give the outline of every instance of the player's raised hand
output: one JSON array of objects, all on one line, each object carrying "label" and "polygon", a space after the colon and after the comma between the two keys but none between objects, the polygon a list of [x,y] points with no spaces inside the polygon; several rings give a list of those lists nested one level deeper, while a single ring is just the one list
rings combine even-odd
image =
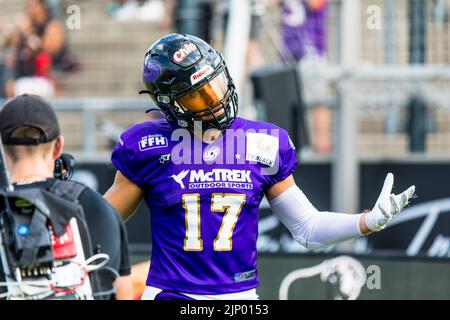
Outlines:
[{"label": "player's raised hand", "polygon": [[415,191],[415,186],[412,186],[398,195],[391,194],[394,178],[392,172],[387,174],[382,190],[373,209],[369,213],[365,215],[365,221],[368,228],[373,231],[379,231],[385,228],[389,221],[394,217],[409,203],[409,199],[412,197]]}]

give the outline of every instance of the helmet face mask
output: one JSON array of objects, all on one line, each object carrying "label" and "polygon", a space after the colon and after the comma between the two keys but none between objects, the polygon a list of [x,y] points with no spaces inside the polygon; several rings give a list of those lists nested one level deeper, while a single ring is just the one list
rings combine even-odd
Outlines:
[{"label": "helmet face mask", "polygon": [[195,86],[186,93],[175,96],[174,107],[180,111],[180,117],[184,120],[202,121],[204,129],[215,128],[221,130],[230,126],[237,114],[237,106],[236,95],[234,90],[234,86],[230,85],[231,81],[225,69],[221,68],[218,73],[213,74],[208,80],[202,81],[200,86]]},{"label": "helmet face mask", "polygon": [[144,82],[146,90],[163,113],[168,121],[175,121],[182,127],[193,129],[194,122],[201,121],[204,130],[214,128],[221,130],[228,128],[233,122],[237,115],[238,103],[235,88],[222,55],[216,51],[201,39],[187,35],[172,34],[159,40],[150,47],[146,54],[144,64]]}]

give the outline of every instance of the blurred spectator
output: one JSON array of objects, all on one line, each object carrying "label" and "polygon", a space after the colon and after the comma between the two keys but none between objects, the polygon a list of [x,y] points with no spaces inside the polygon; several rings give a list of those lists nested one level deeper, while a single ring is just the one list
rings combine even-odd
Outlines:
[{"label": "blurred spectator", "polygon": [[64,26],[62,22],[52,17],[50,8],[46,0],[28,0],[26,6],[26,12],[31,19],[36,35],[42,39],[42,50],[52,56],[54,66],[57,70],[66,71],[73,71],[78,68],[78,64],[70,51],[66,41]]},{"label": "blurred spectator", "polygon": [[[230,0],[165,0],[165,14],[160,25],[162,29],[174,29],[175,32],[183,34],[190,34],[196,36],[208,43],[215,41],[213,32],[217,17],[223,21],[223,40],[226,36],[229,13]],[[247,52],[247,62],[248,70],[262,66],[264,63],[264,59],[258,47],[256,39],[260,28],[258,15],[262,14],[265,9],[265,0],[252,0],[251,3],[252,10],[250,36]]]},{"label": "blurred spectator", "polygon": [[15,77],[15,68],[18,52],[18,48],[21,42],[20,35],[18,28],[12,23],[5,23],[0,25],[2,34],[4,40],[0,64],[1,68],[0,79],[0,98],[6,96],[6,95],[11,96],[6,92],[13,92],[14,88],[13,84],[13,80]]},{"label": "blurred spectator", "polygon": [[326,58],[326,29],[327,7],[328,5],[327,0],[283,0],[282,5],[282,24],[283,42],[286,52],[285,53],[288,58],[291,56],[298,61],[302,59],[308,59],[317,58],[322,59]]},{"label": "blurred spectator", "polygon": [[45,0],[27,0],[24,11],[16,16],[11,23],[2,26],[2,32],[5,39],[4,47],[2,79],[0,91],[3,96],[10,97],[25,93],[38,94],[47,98],[53,96],[55,92],[56,79],[53,70],[65,72],[77,70],[78,65],[69,50],[66,43],[64,27],[62,23],[52,17],[50,9]]},{"label": "blurred spectator", "polygon": [[281,4],[282,16],[282,32],[284,51],[285,57],[290,60],[300,61],[304,97],[307,104],[312,107],[313,130],[312,139],[313,148],[316,153],[327,154],[331,152],[331,112],[327,105],[329,101],[330,89],[325,75],[327,60],[327,49],[326,45],[327,39],[327,18],[328,0],[283,0]]}]

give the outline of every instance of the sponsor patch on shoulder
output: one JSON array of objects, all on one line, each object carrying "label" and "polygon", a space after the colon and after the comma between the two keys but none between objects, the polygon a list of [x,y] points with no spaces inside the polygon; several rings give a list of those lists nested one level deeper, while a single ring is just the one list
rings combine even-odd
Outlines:
[{"label": "sponsor patch on shoulder", "polygon": [[246,154],[246,161],[254,161],[271,167],[274,165],[275,161],[279,148],[279,138],[263,133],[247,133]]},{"label": "sponsor patch on shoulder", "polygon": [[153,135],[148,135],[141,137],[141,138],[138,144],[139,144],[139,149],[140,151],[144,151],[157,148],[167,147],[168,145],[168,139],[162,135],[160,134],[155,134]]}]

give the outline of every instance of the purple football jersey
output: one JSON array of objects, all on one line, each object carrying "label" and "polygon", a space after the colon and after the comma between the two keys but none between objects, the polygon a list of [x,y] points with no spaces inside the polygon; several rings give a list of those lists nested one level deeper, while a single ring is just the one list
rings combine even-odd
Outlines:
[{"label": "purple football jersey", "polygon": [[295,149],[286,131],[270,123],[249,121],[237,117],[226,133],[212,143],[207,144],[197,139],[191,134],[186,135],[175,125],[164,120],[140,123],[124,132],[112,155],[112,162],[121,173],[144,190],[146,203],[151,212],[152,250],[151,264],[146,284],[163,289],[196,294],[224,294],[252,289],[258,286],[257,259],[258,212],[265,190],[292,174],[297,164]]}]

